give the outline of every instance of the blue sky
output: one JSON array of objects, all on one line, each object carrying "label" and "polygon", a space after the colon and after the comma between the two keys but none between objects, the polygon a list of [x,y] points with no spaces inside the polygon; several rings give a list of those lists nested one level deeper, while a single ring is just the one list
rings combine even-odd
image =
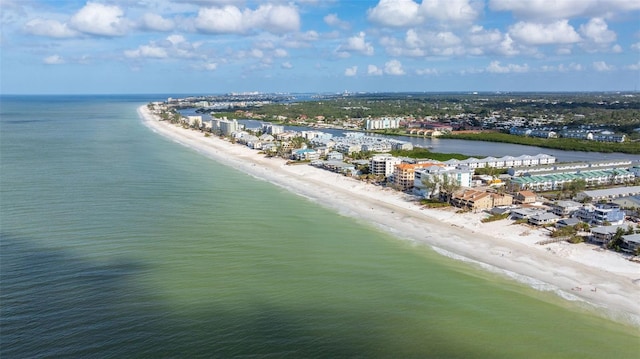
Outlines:
[{"label": "blue sky", "polygon": [[628,0],[270,0],[0,0],[2,28],[0,38],[0,92],[5,94],[96,93],[218,93],[258,91],[263,92],[422,91],[640,91],[640,0]]}]

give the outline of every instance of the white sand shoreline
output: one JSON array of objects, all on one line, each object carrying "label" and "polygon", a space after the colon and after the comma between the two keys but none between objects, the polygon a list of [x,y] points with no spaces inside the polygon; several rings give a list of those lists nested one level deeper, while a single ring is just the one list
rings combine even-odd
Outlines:
[{"label": "white sand shoreline", "polygon": [[210,158],[260,179],[268,181],[348,216],[363,220],[392,235],[430,246],[441,254],[471,262],[487,270],[510,277],[539,290],[552,291],[566,299],[591,305],[614,320],[640,327],[640,265],[627,260],[617,253],[597,250],[594,246],[583,244],[574,245],[563,242],[543,246],[534,244],[545,237],[539,230],[529,230],[523,226],[509,224],[506,220],[484,224],[480,222],[481,214],[456,214],[450,210],[423,209],[414,202],[408,201],[405,194],[365,183],[307,165],[289,166],[282,159],[268,158],[244,146],[231,144],[214,136],[205,137],[201,132],[185,129],[160,120],[149,111],[145,105],[137,109],[144,124],[157,133],[195,150]]}]

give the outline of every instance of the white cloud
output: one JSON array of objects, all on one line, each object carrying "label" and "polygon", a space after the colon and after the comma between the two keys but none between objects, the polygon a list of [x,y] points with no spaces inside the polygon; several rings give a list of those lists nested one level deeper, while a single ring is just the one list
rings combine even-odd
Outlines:
[{"label": "white cloud", "polygon": [[124,55],[128,58],[149,58],[153,59],[178,58],[188,59],[201,58],[205,55],[203,54],[199,54],[195,51],[200,47],[201,43],[190,43],[181,35],[174,34],[161,41],[152,41],[148,44],[139,46],[137,49],[124,51]]},{"label": "white cloud", "polygon": [[337,14],[333,13],[325,16],[323,19],[326,24],[333,27],[337,27],[344,30],[348,30],[350,28],[350,24],[347,22],[340,19],[339,18]]},{"label": "white cloud", "polygon": [[514,39],[528,45],[565,44],[579,42],[581,38],[567,20],[559,20],[549,24],[523,22],[519,22],[509,27],[509,35]]},{"label": "white cloud", "polygon": [[615,69],[615,67],[611,65],[609,65],[604,61],[597,61],[592,63],[593,67],[595,70],[600,72],[611,71]]},{"label": "white cloud", "polygon": [[263,58],[264,56],[264,54],[262,50],[258,49],[252,49],[249,54],[250,54],[251,57],[258,58]]},{"label": "white cloud", "polygon": [[562,19],[586,16],[597,16],[617,14],[640,9],[640,2],[633,0],[557,0],[553,1],[549,0],[489,0],[489,9],[496,11],[509,11],[514,13],[517,17],[521,18],[543,20]]},{"label": "white cloud", "polygon": [[616,41],[616,33],[608,29],[607,23],[601,18],[592,18],[589,22],[580,26],[580,31],[583,36],[588,40],[597,44],[607,44]]},{"label": "white cloud", "polygon": [[542,71],[547,72],[561,72],[578,71],[582,71],[585,69],[583,65],[578,64],[574,63],[572,63],[568,65],[561,64],[557,66],[549,65],[543,65],[541,68]]},{"label": "white cloud", "polygon": [[480,47],[489,46],[496,44],[502,41],[503,37],[501,32],[497,29],[487,30],[480,26],[473,26],[470,30],[468,36],[468,40],[471,45]]},{"label": "white cloud", "polygon": [[426,47],[424,46],[440,48],[449,47],[461,44],[460,38],[453,33],[448,31],[446,32],[436,32],[428,31],[419,33],[412,29],[407,31],[405,39],[406,43],[411,47]]},{"label": "white cloud", "polygon": [[281,64],[281,68],[285,69],[289,69],[293,68],[293,65],[289,62],[284,62]]},{"label": "white cloud", "polygon": [[416,74],[421,76],[430,75],[436,75],[439,73],[437,69],[429,68],[426,68],[422,69],[418,69],[416,70]]},{"label": "white cloud", "polygon": [[253,12],[247,12],[250,14],[249,21],[250,26],[258,26],[272,33],[283,33],[297,31],[300,27],[300,17],[297,9],[292,6],[268,5],[263,5]]},{"label": "white cloud", "polygon": [[521,73],[529,71],[529,66],[526,64],[522,65],[512,64],[507,64],[506,66],[502,66],[499,61],[492,61],[486,69],[487,72],[494,73]]},{"label": "white cloud", "polygon": [[512,12],[517,16],[522,18],[545,19],[557,19],[577,16],[585,13],[592,5],[593,0],[562,0],[558,1],[540,0],[529,0],[525,1],[519,0],[490,0],[489,4],[489,8],[495,11],[508,11]]},{"label": "white cloud", "polygon": [[636,51],[640,51],[640,42],[637,42],[633,44],[630,47],[631,49]]},{"label": "white cloud", "polygon": [[378,4],[373,8],[368,10],[367,14],[370,21],[383,26],[396,27],[402,27],[416,25],[422,21],[418,13],[419,5],[411,0],[380,0]]},{"label": "white cloud", "polygon": [[615,32],[608,29],[607,23],[601,18],[592,18],[589,22],[580,26],[580,32],[586,41],[581,45],[587,52],[594,52],[598,51],[618,53],[623,51],[619,45],[610,46],[610,44],[616,41],[617,36]]},{"label": "white cloud", "polygon": [[208,60],[205,59],[201,62],[197,62],[190,66],[193,69],[200,71],[215,71],[218,69],[219,65],[218,63]]},{"label": "white cloud", "polygon": [[24,30],[28,33],[39,36],[43,36],[55,38],[65,38],[72,37],[78,35],[78,33],[68,27],[66,23],[61,23],[55,20],[50,20],[37,18],[28,21],[24,26]]},{"label": "white cloud", "polygon": [[85,6],[72,16],[69,23],[73,28],[81,32],[92,35],[113,37],[116,36],[122,36],[126,34],[129,28],[129,22],[123,17],[124,13],[120,7],[105,5],[98,3],[88,2]]},{"label": "white cloud", "polygon": [[174,35],[170,35],[165,39],[168,41],[172,44],[175,45],[183,43],[186,43],[186,38],[185,40],[184,36],[176,34],[172,34]]},{"label": "white cloud", "polygon": [[159,15],[151,13],[147,13],[142,16],[140,22],[140,26],[144,29],[154,31],[160,31],[164,32],[173,30],[175,26],[174,22],[170,19],[166,19]]},{"label": "white cloud", "polygon": [[131,58],[150,58],[161,59],[169,57],[165,48],[159,47],[155,45],[140,45],[137,49],[133,50],[126,50],[124,53],[126,57]]},{"label": "white cloud", "polygon": [[636,71],[639,71],[640,69],[640,61],[635,64],[632,64],[625,67],[625,69]]},{"label": "white cloud", "polygon": [[514,56],[519,54],[520,52],[519,50],[515,48],[513,40],[509,34],[506,34],[504,38],[499,45],[497,49],[497,52],[503,55],[508,56]]},{"label": "white cloud", "polygon": [[435,19],[447,24],[454,23],[469,23],[478,18],[484,5],[482,1],[474,0],[423,0],[418,12],[426,17]]},{"label": "white cloud", "polygon": [[65,63],[64,59],[60,56],[56,54],[57,55],[52,55],[47,57],[43,59],[43,63],[48,65],[52,65],[63,64]]},{"label": "white cloud", "polygon": [[370,42],[366,42],[365,38],[366,36],[365,32],[360,32],[358,35],[348,38],[345,43],[341,44],[338,48],[337,51],[341,57],[348,57],[348,54],[355,52],[360,53],[364,55],[370,56],[374,54],[374,49]]},{"label": "white cloud", "polygon": [[388,54],[395,57],[405,56],[414,57],[421,57],[429,55],[440,56],[462,55],[466,51],[462,44],[462,40],[456,35],[449,31],[443,31],[439,32],[410,29],[406,32],[404,40],[400,40],[392,37],[384,37],[380,39],[380,43]]},{"label": "white cloud", "polygon": [[221,7],[213,7],[200,9],[195,20],[195,26],[199,31],[207,33],[232,33],[241,34],[260,29],[277,34],[297,31],[300,26],[300,17],[297,9],[293,6],[275,5],[267,4],[259,6],[256,10],[246,9],[242,11],[236,6],[228,5]]},{"label": "white cloud", "polygon": [[373,76],[378,76],[383,75],[383,70],[374,65],[369,64],[367,68],[367,74]]},{"label": "white cloud", "polygon": [[344,72],[345,76],[352,77],[357,75],[358,66],[352,66],[354,67],[350,67],[344,70],[346,71]]},{"label": "white cloud", "polygon": [[379,40],[386,53],[393,57],[399,57],[406,56],[411,57],[440,56],[447,57],[467,55],[480,56],[490,54],[494,54],[506,56],[512,56],[524,53],[534,56],[536,55],[535,49],[528,49],[515,43],[509,34],[503,34],[497,29],[485,29],[481,26],[473,26],[467,31],[430,31],[418,28],[407,30],[403,40],[388,36],[384,36]]},{"label": "white cloud", "polygon": [[286,50],[279,48],[274,50],[274,56],[280,58],[286,57],[288,56],[288,52]]},{"label": "white cloud", "polygon": [[242,13],[236,6],[226,6],[222,8],[203,8],[199,10],[195,23],[196,28],[204,32],[217,33],[241,33],[245,31],[245,27]]},{"label": "white cloud", "polygon": [[368,10],[368,19],[377,24],[390,27],[407,27],[425,23],[430,19],[436,20],[441,24],[449,27],[466,23],[469,23],[478,18],[482,11],[484,5],[482,0],[424,0],[419,4],[412,0],[380,0],[376,6]]},{"label": "white cloud", "polygon": [[290,48],[306,48],[311,47],[311,43],[320,40],[320,35],[315,31],[311,30],[304,32],[297,32],[286,35],[283,40],[281,44],[285,47]]},{"label": "white cloud", "polygon": [[405,72],[400,61],[394,59],[389,61],[385,63],[384,71],[386,74],[393,75],[403,75],[406,73]]}]

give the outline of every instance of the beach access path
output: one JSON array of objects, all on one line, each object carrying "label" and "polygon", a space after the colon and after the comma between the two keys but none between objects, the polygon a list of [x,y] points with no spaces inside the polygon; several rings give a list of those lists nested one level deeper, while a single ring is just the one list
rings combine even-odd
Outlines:
[{"label": "beach access path", "polygon": [[454,258],[467,260],[480,268],[507,276],[539,290],[552,292],[585,308],[619,321],[640,327],[640,264],[628,261],[623,255],[587,244],[571,244],[562,242],[540,245],[535,243],[549,238],[540,230],[513,224],[510,220],[482,223],[483,213],[458,213],[453,209],[425,209],[406,194],[306,165],[287,165],[284,159],[267,157],[245,146],[231,143],[215,136],[205,137],[202,132],[183,128],[159,119],[144,105],[137,109],[144,124],[155,132],[230,167],[279,186],[347,216],[360,220],[397,237],[430,246],[440,253]]}]

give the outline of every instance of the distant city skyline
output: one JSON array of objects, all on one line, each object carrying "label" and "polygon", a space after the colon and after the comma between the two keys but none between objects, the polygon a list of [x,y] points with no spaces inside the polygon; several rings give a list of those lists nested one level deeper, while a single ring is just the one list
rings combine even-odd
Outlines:
[{"label": "distant city skyline", "polygon": [[263,1],[241,0],[0,0],[0,94],[215,93],[244,92],[405,92],[493,91],[640,91],[640,0],[349,0],[267,0]]}]

